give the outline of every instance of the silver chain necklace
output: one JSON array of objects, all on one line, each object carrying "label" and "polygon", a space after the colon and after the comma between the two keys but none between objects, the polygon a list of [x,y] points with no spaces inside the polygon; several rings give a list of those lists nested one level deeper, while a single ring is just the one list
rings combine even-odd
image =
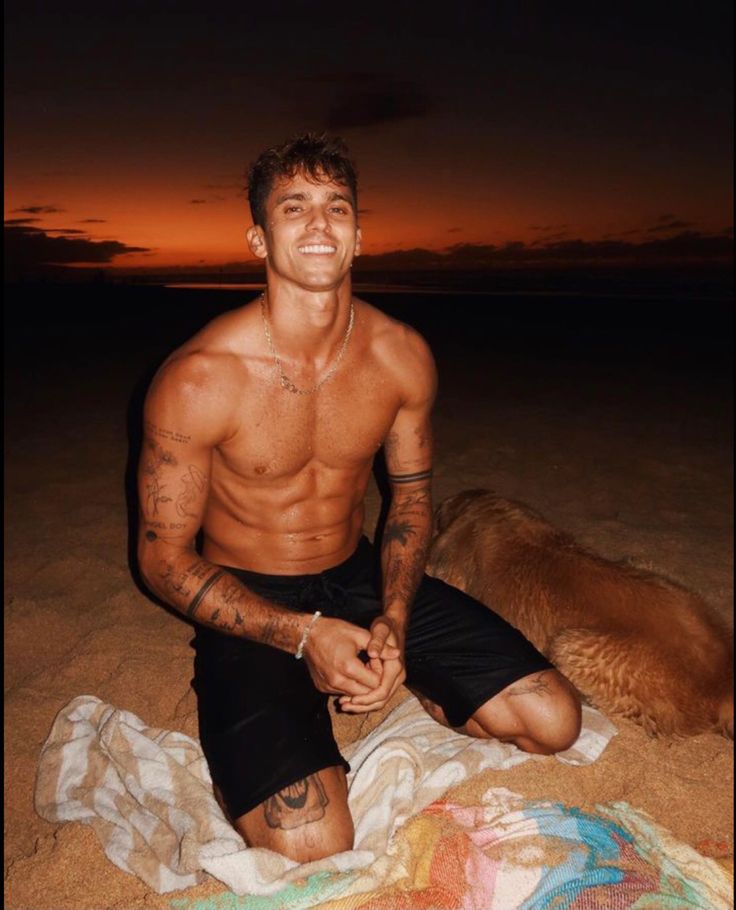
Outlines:
[{"label": "silver chain necklace", "polygon": [[275,348],[272,337],[267,312],[267,306],[264,292],[261,296],[261,310],[265,335],[271,355],[278,369],[281,387],[292,393],[300,395],[307,395],[315,393],[334,375],[345,353],[354,326],[354,305],[351,298],[350,304],[349,317],[347,329],[339,350],[330,368],[319,381],[309,388],[299,388],[284,372],[282,362]]}]

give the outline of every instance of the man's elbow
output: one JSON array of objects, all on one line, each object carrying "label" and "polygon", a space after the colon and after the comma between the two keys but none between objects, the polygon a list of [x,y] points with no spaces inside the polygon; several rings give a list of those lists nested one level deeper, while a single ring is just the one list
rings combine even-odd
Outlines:
[{"label": "man's elbow", "polygon": [[160,553],[148,540],[143,537],[139,539],[137,551],[137,563],[138,569],[141,579],[148,588],[155,593],[158,593],[158,587],[157,580],[161,579],[162,569],[162,564],[165,565],[167,561],[164,554]]}]

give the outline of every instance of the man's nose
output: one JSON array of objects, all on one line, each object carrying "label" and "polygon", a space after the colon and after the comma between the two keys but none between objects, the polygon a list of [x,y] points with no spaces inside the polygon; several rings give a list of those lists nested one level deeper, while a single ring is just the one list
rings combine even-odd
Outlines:
[{"label": "man's nose", "polygon": [[307,225],[310,230],[325,230],[329,229],[329,221],[325,211],[319,206],[315,206],[311,210]]}]

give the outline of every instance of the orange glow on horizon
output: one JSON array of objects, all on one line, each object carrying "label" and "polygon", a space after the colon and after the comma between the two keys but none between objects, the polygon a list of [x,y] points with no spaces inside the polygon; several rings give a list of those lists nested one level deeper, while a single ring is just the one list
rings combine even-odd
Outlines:
[{"label": "orange glow on horizon", "polygon": [[[240,188],[192,190],[191,180],[169,173],[164,176],[119,174],[113,181],[107,173],[86,179],[55,177],[52,182],[38,177],[14,180],[6,196],[5,219],[23,218],[23,208],[45,201],[58,211],[28,214],[28,225],[61,237],[65,230],[84,232],[68,235],[96,242],[112,241],[149,250],[115,255],[111,262],[96,265],[117,268],[217,267],[239,263],[255,264],[244,235],[251,222],[247,199]],[[374,176],[360,196],[363,251],[367,255],[420,248],[439,252],[460,244],[490,244],[501,246],[515,241],[528,245],[565,240],[597,241],[613,235],[636,242],[652,239],[652,226],[668,207],[664,193],[621,194],[615,191],[592,204],[584,194],[551,189],[543,197],[515,186],[505,188],[488,180],[471,194],[461,187],[441,184],[429,190],[400,183],[394,187],[379,184]],[[727,199],[714,199],[702,191],[678,208],[678,219],[702,231],[721,232],[729,225]]]}]

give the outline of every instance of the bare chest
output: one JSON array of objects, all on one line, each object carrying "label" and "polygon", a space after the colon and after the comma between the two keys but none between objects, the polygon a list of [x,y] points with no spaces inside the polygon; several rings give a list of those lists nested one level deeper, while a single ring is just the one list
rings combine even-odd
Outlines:
[{"label": "bare chest", "polygon": [[240,408],[238,430],[232,438],[217,448],[223,462],[233,472],[246,479],[266,481],[292,477],[310,465],[338,471],[358,470],[371,461],[383,442],[396,416],[398,403],[395,393],[377,383],[365,386],[346,377],[323,387],[317,395],[298,395],[271,384],[262,386],[245,397]]}]

